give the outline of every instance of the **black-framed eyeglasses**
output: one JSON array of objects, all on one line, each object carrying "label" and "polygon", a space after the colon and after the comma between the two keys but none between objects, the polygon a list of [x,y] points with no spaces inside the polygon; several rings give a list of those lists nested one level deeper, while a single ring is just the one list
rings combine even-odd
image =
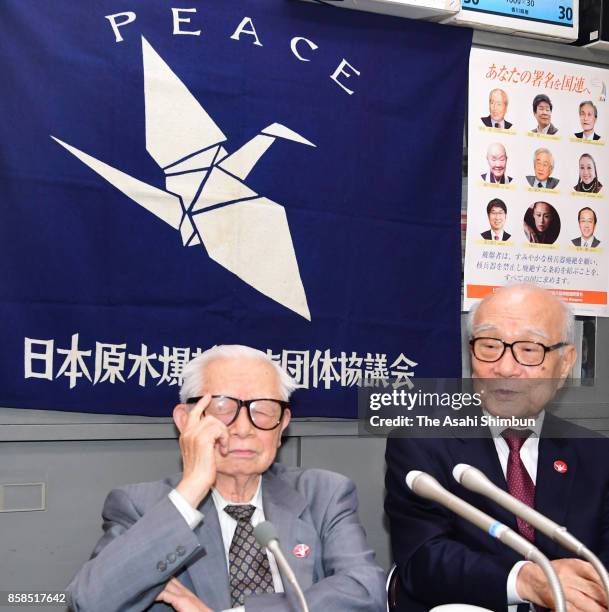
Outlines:
[{"label": "black-framed eyeglasses", "polygon": [[547,353],[569,345],[565,342],[560,342],[551,346],[547,346],[541,343],[529,341],[517,341],[512,343],[508,343],[496,338],[488,337],[479,337],[470,340],[470,346],[475,357],[480,361],[491,363],[498,361],[502,358],[507,348],[509,347],[515,360],[520,364],[526,366],[537,366],[542,364]]},{"label": "black-framed eyeglasses", "polygon": [[[262,430],[272,430],[280,425],[285,411],[289,406],[289,402],[270,398],[260,398],[245,400],[223,395],[212,395],[210,403],[205,410],[206,414],[213,416],[228,426],[236,421],[242,407],[247,409],[248,417],[253,426]],[[204,396],[197,396],[186,399],[186,404],[196,404]]]}]

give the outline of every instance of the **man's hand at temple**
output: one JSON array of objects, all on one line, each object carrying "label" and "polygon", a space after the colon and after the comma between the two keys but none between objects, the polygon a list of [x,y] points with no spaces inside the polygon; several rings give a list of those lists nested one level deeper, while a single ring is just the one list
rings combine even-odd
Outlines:
[{"label": "man's hand at temple", "polygon": [[216,481],[216,451],[225,457],[228,452],[229,436],[227,426],[213,416],[201,416],[210,403],[211,395],[206,393],[190,412],[186,412],[184,405],[177,406],[176,410],[181,410],[182,427],[179,442],[183,465],[183,476],[176,489],[193,508],[197,508]]}]

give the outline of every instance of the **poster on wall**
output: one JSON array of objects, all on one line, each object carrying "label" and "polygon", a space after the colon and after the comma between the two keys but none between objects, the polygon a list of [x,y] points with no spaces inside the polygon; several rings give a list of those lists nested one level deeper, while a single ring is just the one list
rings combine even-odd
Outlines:
[{"label": "poster on wall", "polygon": [[[460,206],[460,165],[471,30],[293,1],[229,0],[178,7],[166,2],[3,0],[0,24],[0,68],[4,122],[0,123],[0,258],[3,274],[0,289],[0,407],[167,416],[176,404],[184,363],[216,344],[245,344],[263,350],[293,375],[299,387],[293,405],[294,416],[355,417],[358,386],[383,384],[389,376],[397,386],[409,386],[413,377],[457,377],[461,371],[459,325],[460,277],[458,217]],[[446,165],[444,180],[430,191],[428,171],[440,154]],[[422,107],[420,98],[440,86],[455,103],[447,107],[444,96],[431,96]]]},{"label": "poster on wall", "polygon": [[543,286],[569,303],[576,314],[608,316],[609,250],[609,109],[607,101],[609,70],[576,64],[484,49],[473,49],[470,58],[468,130],[468,218],[464,275],[464,309],[469,310],[472,305],[499,286],[521,282],[531,282]]}]

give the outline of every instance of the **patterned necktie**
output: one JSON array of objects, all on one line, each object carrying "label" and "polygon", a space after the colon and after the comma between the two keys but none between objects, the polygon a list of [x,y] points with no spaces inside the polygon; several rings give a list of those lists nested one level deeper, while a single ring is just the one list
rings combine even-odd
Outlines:
[{"label": "patterned necktie", "polygon": [[[532,432],[529,430],[522,430],[506,429],[501,435],[505,440],[509,448],[509,452],[506,479],[508,487],[508,492],[513,496],[530,507],[534,507],[535,491],[535,486],[522,461],[520,455],[520,451],[523,445]],[[518,530],[523,537],[532,542],[534,541],[534,528],[526,522],[520,518],[517,518]]]},{"label": "patterned necktie", "polygon": [[253,594],[274,593],[273,579],[267,555],[257,542],[253,534],[253,526],[250,519],[255,511],[254,505],[228,505],[223,510],[238,523],[229,550],[229,570],[232,607],[242,606],[246,597]]}]

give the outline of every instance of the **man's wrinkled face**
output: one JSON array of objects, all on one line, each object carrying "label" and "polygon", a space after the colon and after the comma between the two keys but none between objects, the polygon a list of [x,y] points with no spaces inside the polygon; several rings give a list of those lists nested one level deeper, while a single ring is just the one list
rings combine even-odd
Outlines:
[{"label": "man's wrinkled face", "polygon": [[497,232],[500,232],[504,226],[506,218],[506,214],[504,210],[499,206],[493,206],[489,213],[489,220],[491,229]]},{"label": "man's wrinkled face", "polygon": [[596,120],[594,108],[588,104],[584,104],[581,108],[579,112],[580,121],[582,128],[583,132],[587,134],[591,134],[594,130]]},{"label": "man's wrinkled face", "polygon": [[594,214],[590,209],[585,209],[580,213],[579,218],[579,225],[581,234],[583,238],[587,239],[591,238],[594,233],[595,227]]},{"label": "man's wrinkled face", "polygon": [[487,151],[487,161],[491,172],[498,182],[504,175],[507,162],[507,157],[505,149],[501,144],[492,144]]},{"label": "man's wrinkled face", "polygon": [[[228,426],[229,440],[227,457],[216,450],[216,461],[218,474],[237,476],[261,474],[267,470],[275,459],[277,450],[281,443],[281,435],[290,420],[289,411],[285,411],[283,421],[279,427],[268,431],[257,429],[249,420],[246,407],[242,407],[235,422]],[[245,400],[252,399],[272,399],[283,400],[277,374],[273,366],[262,360],[247,358],[223,358],[212,361],[205,367],[204,387],[199,394],[223,395]]]},{"label": "man's wrinkled face", "polygon": [[507,102],[502,92],[498,91],[493,91],[489,98],[489,110],[492,121],[498,122],[502,121],[507,111]]},{"label": "man's wrinkled face", "polygon": [[[546,353],[542,364],[535,366],[520,365],[508,347],[500,359],[492,363],[480,361],[471,353],[473,378],[482,379],[476,382],[476,388],[481,391],[485,407],[489,412],[498,416],[536,416],[551,399],[568,374],[575,359],[575,348],[571,344],[563,349]],[[564,315],[562,307],[540,289],[516,288],[503,290],[481,303],[474,317],[472,333],[474,338],[489,337],[511,343],[518,341],[536,342],[548,346],[561,342],[564,326]]]},{"label": "man's wrinkled face", "polygon": [[537,109],[534,114],[540,129],[545,129],[550,124],[551,120],[551,116],[552,112],[550,106],[547,102],[542,101],[537,105]]},{"label": "man's wrinkled face", "polygon": [[553,169],[553,165],[551,157],[548,153],[544,152],[540,152],[535,156],[534,165],[535,172],[535,176],[538,181],[544,181],[548,179]]}]

